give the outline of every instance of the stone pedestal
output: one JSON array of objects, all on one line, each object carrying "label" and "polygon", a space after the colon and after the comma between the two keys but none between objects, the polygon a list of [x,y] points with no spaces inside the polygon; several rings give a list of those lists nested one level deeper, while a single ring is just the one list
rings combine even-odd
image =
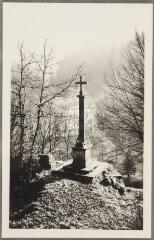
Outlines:
[{"label": "stone pedestal", "polygon": [[72,156],[73,160],[72,164],[72,168],[79,169],[85,168],[86,166],[86,162],[85,157],[86,159],[85,153],[86,155],[86,149],[84,148],[73,147],[72,150]]},{"label": "stone pedestal", "polygon": [[[91,156],[88,156],[88,160],[86,154],[87,153],[86,150],[87,145],[78,143],[74,146],[76,147],[72,147],[72,157],[73,159],[67,164],[63,167],[63,171],[69,174],[73,175],[73,174],[78,176],[79,177],[84,176],[84,178],[94,171],[97,167],[98,163],[96,161],[92,161],[91,158]],[[92,176],[94,175],[89,175]]]}]

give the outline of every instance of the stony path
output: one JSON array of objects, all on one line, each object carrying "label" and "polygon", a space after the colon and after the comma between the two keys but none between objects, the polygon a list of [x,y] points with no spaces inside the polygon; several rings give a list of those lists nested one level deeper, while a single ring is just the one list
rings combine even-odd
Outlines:
[{"label": "stony path", "polygon": [[36,201],[32,203],[33,209],[31,212],[26,214],[17,220],[10,220],[10,228],[39,228],[43,229],[46,228],[61,228],[68,229],[72,228],[81,229],[142,229],[142,215],[143,195],[142,190],[138,190],[127,188],[125,195],[121,196],[118,192],[111,187],[106,187],[102,186],[98,183],[90,184],[84,184],[70,180],[60,179],[54,182],[46,184],[41,192],[40,192]]}]

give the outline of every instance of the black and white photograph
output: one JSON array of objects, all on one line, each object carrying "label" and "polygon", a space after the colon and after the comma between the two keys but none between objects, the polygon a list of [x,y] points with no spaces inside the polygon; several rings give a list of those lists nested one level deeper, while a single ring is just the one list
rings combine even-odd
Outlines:
[{"label": "black and white photograph", "polygon": [[4,2],[3,7],[3,116],[2,142],[3,146],[2,165],[2,209],[3,225],[2,230],[4,237],[116,237],[121,238],[134,237],[150,237],[151,229],[151,169],[152,93],[152,27],[153,8],[152,4],[66,3],[48,3]]}]

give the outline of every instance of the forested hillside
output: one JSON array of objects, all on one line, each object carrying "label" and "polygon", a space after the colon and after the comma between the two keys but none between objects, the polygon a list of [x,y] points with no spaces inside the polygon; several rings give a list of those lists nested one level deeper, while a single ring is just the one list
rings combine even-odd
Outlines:
[{"label": "forested hillside", "polygon": [[[29,184],[40,170],[38,159],[39,154],[50,153],[53,155],[53,161],[63,162],[71,158],[71,147],[74,146],[78,133],[78,99],[76,96],[79,90],[75,84],[81,74],[88,82],[88,86],[84,86],[85,102],[85,131],[88,157],[94,160],[111,163],[116,171],[123,175],[127,186],[142,188],[143,184],[143,147],[144,131],[143,127],[144,119],[144,35],[136,33],[135,37],[119,51],[114,51],[105,52],[89,51],[70,56],[59,63],[56,62],[52,52],[45,41],[42,47],[42,54],[33,53],[22,44],[18,44],[18,61],[12,65],[11,92],[11,117],[10,140],[10,170],[11,176],[10,181],[11,199],[11,203],[16,202],[17,198],[20,198],[22,189]],[[112,52],[112,62],[111,59],[111,52]]]}]

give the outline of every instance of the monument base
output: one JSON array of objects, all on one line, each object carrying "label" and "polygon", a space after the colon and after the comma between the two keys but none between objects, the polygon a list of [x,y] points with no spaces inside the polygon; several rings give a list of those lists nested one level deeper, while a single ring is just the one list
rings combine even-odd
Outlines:
[{"label": "monument base", "polygon": [[72,160],[68,162],[64,166],[59,169],[58,169],[51,173],[70,179],[79,181],[85,183],[92,183],[95,178],[103,176],[102,175],[102,173],[104,169],[104,167],[101,162],[94,161],[85,168],[81,169],[74,168],[72,162],[73,162]]},{"label": "monument base", "polygon": [[82,146],[80,147],[75,147],[77,146],[73,147],[72,148],[72,156],[73,158],[72,167],[74,170],[77,169],[81,169],[86,168],[86,159],[85,161],[86,155],[85,157],[86,152],[86,148]]}]

